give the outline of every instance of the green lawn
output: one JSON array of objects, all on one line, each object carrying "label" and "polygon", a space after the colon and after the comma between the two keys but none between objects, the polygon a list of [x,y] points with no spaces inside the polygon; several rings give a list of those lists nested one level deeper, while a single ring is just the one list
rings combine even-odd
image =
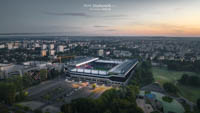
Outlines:
[{"label": "green lawn", "polygon": [[166,82],[170,82],[174,84],[178,87],[179,91],[180,91],[179,94],[188,99],[194,102],[196,102],[197,99],[200,98],[200,88],[193,87],[189,86],[185,86],[177,83],[177,79],[178,81],[184,73],[190,75],[196,75],[196,74],[192,72],[176,71],[172,71],[165,69],[167,68],[162,68],[155,67],[151,68],[153,69],[153,73],[155,81],[160,83],[161,84],[165,83]]}]

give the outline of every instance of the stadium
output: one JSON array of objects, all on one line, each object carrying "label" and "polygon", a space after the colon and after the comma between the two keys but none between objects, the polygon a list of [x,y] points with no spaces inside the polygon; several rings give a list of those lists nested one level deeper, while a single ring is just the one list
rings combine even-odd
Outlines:
[{"label": "stadium", "polygon": [[70,79],[77,81],[84,81],[92,83],[102,84],[109,85],[126,85],[131,76],[134,72],[134,70],[137,64],[138,64],[138,60],[134,59],[124,60],[102,60],[98,58],[90,57],[77,57],[72,61],[67,64],[65,69],[67,70],[66,73],[67,78]]}]

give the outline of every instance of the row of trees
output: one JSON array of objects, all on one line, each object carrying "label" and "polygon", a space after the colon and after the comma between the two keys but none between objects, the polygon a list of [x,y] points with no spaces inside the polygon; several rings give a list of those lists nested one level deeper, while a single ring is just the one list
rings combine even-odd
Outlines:
[{"label": "row of trees", "polygon": [[13,76],[13,77],[8,79],[5,81],[0,82],[0,102],[11,105],[12,104],[16,102],[24,100],[28,95],[28,93],[23,90],[24,88],[28,87],[27,84],[29,82],[26,82],[26,78],[24,75],[23,77],[17,76]]},{"label": "row of trees", "polygon": [[41,80],[39,81],[37,81],[27,73],[21,77],[22,76],[13,76],[5,80],[0,82],[0,102],[2,102],[6,104],[12,104],[16,102],[24,100],[28,96],[28,92],[25,92],[24,89],[25,89],[32,86],[37,84],[41,82],[42,81],[49,79],[53,79],[54,78],[60,74],[59,72],[53,69],[48,72],[47,70],[40,70],[40,76]]},{"label": "row of trees", "polygon": [[9,104],[13,104],[15,102],[16,92],[16,88],[15,84],[11,83],[7,83],[1,82],[0,85],[0,100],[2,103]]},{"label": "row of trees", "polygon": [[152,70],[152,67],[151,62],[146,62],[148,61],[144,62],[143,62],[137,66],[137,67],[133,76],[132,77],[132,78],[129,83],[129,84],[136,85],[140,86],[140,87],[153,83],[154,81]]},{"label": "row of trees", "polygon": [[64,104],[61,108],[61,111],[65,113],[143,113],[143,111],[139,108],[137,107],[136,100],[136,96],[139,92],[139,91],[138,87],[134,86],[129,86],[118,89],[112,89],[108,90],[101,95],[100,98],[96,99],[86,98],[81,98],[73,100],[72,101],[72,102],[68,104]]},{"label": "row of trees", "polygon": [[168,69],[170,70],[181,71],[188,71],[200,73],[200,61],[191,62],[187,61],[182,61],[184,62],[178,61],[166,61],[164,62],[168,65]]},{"label": "row of trees", "polygon": [[163,87],[165,90],[166,91],[171,94],[175,96],[176,96],[178,92],[178,88],[173,84],[169,82],[166,83],[165,84],[164,82]]},{"label": "row of trees", "polygon": [[179,83],[184,85],[188,85],[198,87],[200,87],[200,77],[193,75],[183,74],[180,80],[178,80]]}]

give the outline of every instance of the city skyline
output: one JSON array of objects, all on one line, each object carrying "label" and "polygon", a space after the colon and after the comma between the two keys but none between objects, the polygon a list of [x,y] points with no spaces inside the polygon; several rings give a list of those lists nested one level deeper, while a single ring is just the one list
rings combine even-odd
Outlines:
[{"label": "city skyline", "polygon": [[45,0],[41,1],[37,0],[22,0],[16,1],[6,0],[2,0],[0,3],[0,11],[1,15],[0,26],[0,34],[7,33],[63,33],[70,36],[78,36],[82,35],[87,36],[151,36],[169,36],[200,37],[200,15],[199,11],[200,1],[196,0],[165,0],[167,1],[159,0],[92,0]]}]

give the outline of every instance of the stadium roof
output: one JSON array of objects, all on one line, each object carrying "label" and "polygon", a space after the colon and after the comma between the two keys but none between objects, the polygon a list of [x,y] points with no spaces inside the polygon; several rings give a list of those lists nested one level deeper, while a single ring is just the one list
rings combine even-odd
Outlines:
[{"label": "stadium roof", "polygon": [[68,64],[70,65],[78,67],[79,66],[92,62],[97,60],[100,58],[88,57],[76,57],[78,58],[74,58],[76,59],[72,61]]},{"label": "stadium roof", "polygon": [[116,74],[124,74],[128,72],[131,68],[132,67],[136,64],[137,64],[137,60],[127,60],[123,62],[116,66],[110,70],[109,69],[109,73]]},{"label": "stadium roof", "polygon": [[124,61],[116,60],[97,60],[94,62],[101,63],[106,63],[115,64],[119,64],[123,62]]},{"label": "stadium roof", "polygon": [[[72,66],[70,70],[70,73],[77,74],[84,76],[86,75],[89,76],[94,76],[105,77],[114,76],[123,77],[127,75],[130,71],[131,70],[135,67],[138,62],[138,60],[136,59],[122,61],[118,60],[99,60],[98,58],[90,57],[79,57],[77,58],[73,61],[68,64]],[[100,70],[91,68],[91,69],[83,67],[78,67],[85,64],[92,63],[90,62],[102,63],[106,63],[117,64],[116,66],[107,71],[105,70]]]}]

